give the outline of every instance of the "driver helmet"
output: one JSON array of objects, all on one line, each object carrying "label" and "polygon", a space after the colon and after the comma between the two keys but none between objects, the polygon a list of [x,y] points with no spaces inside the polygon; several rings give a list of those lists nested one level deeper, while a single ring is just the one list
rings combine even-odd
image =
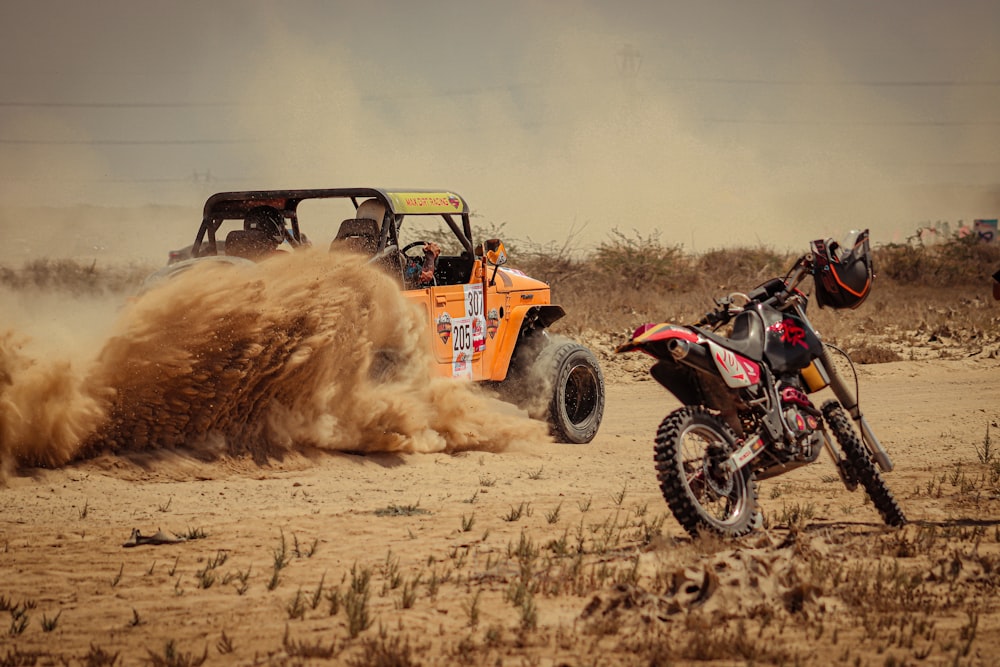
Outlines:
[{"label": "driver helmet", "polygon": [[271,206],[258,206],[249,210],[244,219],[244,229],[248,231],[253,230],[259,230],[265,232],[270,239],[276,244],[282,243],[284,239],[284,218],[279,210]]},{"label": "driver helmet", "polygon": [[377,199],[372,198],[361,203],[358,207],[355,217],[358,219],[369,219],[374,220],[381,227],[385,213],[385,205]]},{"label": "driver helmet", "polygon": [[820,307],[831,307],[835,309],[857,308],[865,301],[870,291],[874,275],[869,240],[869,230],[852,230],[840,244],[831,239],[811,241],[811,249],[814,257],[812,274],[814,279],[816,299]]}]

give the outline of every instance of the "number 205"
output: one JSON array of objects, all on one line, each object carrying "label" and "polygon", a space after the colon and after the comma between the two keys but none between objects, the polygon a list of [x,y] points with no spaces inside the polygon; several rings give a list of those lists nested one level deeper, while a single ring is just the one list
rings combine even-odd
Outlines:
[{"label": "number 205", "polygon": [[472,347],[472,328],[471,323],[464,323],[455,327],[453,333],[453,346],[455,350],[462,351],[470,350]]}]

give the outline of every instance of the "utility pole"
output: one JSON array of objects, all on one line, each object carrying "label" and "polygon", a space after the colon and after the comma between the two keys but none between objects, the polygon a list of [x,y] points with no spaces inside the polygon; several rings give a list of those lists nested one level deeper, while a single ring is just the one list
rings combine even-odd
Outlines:
[{"label": "utility pole", "polygon": [[629,104],[630,108],[634,108],[639,98],[637,79],[642,63],[642,53],[631,44],[626,44],[616,52],[616,65],[623,84],[623,92]]},{"label": "utility pole", "polygon": [[631,44],[626,44],[616,53],[616,60],[619,72],[624,78],[635,78],[640,70],[642,61],[642,53]]},{"label": "utility pole", "polygon": [[197,171],[199,170],[194,170],[192,176],[192,181],[195,183],[201,183],[199,182],[209,183],[213,182],[213,177],[210,169],[206,169],[204,173]]}]

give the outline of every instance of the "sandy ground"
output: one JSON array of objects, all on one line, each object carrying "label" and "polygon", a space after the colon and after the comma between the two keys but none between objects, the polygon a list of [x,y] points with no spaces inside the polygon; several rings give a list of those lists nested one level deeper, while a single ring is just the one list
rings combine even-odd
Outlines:
[{"label": "sandy ground", "polygon": [[[861,492],[845,492],[828,459],[759,485],[767,529],[734,545],[689,539],[669,513],[657,486],[651,458],[654,429],[675,404],[654,382],[609,369],[607,408],[602,428],[591,445],[573,446],[540,441],[502,451],[448,454],[292,455],[262,467],[245,458],[203,461],[177,453],[108,456],[54,470],[23,470],[0,491],[0,604],[6,609],[0,629],[0,664],[194,664],[206,658],[206,664],[662,664],[705,660],[713,664],[775,663],[842,664],[997,664],[1000,621],[994,595],[1000,500],[982,450],[989,436],[995,449],[1000,408],[999,360],[981,357],[959,361],[902,362],[860,367],[862,407],[897,464],[887,480],[912,524],[901,531],[887,530]],[[937,562],[945,555],[979,574],[935,593]],[[843,568],[866,576],[871,612],[828,572]],[[135,528],[147,536],[161,530],[191,538],[175,544],[122,547]],[[912,602],[900,599],[900,571],[910,573]],[[753,577],[727,581],[738,563],[750,563]],[[814,570],[794,567],[797,558]]]}]

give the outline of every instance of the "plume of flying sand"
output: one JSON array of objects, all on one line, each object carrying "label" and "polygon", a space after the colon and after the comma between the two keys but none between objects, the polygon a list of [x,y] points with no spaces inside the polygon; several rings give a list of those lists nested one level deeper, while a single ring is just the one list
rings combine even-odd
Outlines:
[{"label": "plume of flying sand", "polygon": [[72,457],[82,440],[100,427],[105,417],[99,391],[87,386],[68,360],[38,361],[24,355],[25,341],[9,331],[0,336],[0,480],[10,473],[14,465],[50,467],[64,463]]},{"label": "plume of flying sand", "polygon": [[259,264],[235,265],[205,261],[153,287],[125,308],[87,375],[81,379],[65,363],[53,362],[46,372],[32,360],[19,357],[9,338],[3,342],[3,433],[0,451],[5,463],[57,465],[101,452],[145,451],[183,448],[206,454],[249,454],[261,461],[301,446],[340,451],[453,452],[468,449],[498,451],[515,442],[547,439],[543,425],[501,409],[473,384],[433,376],[427,324],[391,278],[354,255],[301,250],[293,255],[280,254]]}]

